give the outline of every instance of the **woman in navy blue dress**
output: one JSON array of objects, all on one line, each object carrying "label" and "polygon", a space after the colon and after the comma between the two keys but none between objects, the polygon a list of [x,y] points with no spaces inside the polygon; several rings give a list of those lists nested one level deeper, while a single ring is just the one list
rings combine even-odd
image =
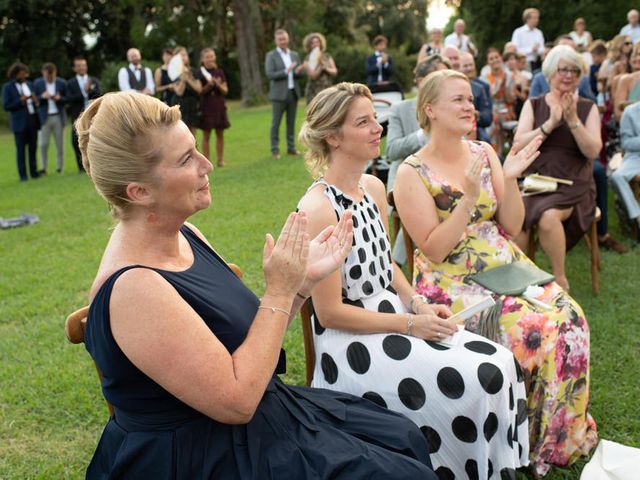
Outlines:
[{"label": "woman in navy blue dress", "polygon": [[352,245],[351,216],[309,241],[305,212],[291,213],[277,241],[267,234],[263,259],[266,288],[262,300],[254,296],[232,272],[196,227],[184,222],[190,215],[211,205],[208,176],[212,164],[196,150],[194,138],[180,118],[179,110],[142,94],[110,93],[95,101],[76,123],[84,165],[102,196],[107,200],[117,221],[90,292],[91,302],[84,344],[103,373],[102,391],[115,410],[104,431],[87,472],[87,478],[283,479],[326,478],[436,478],[430,467],[425,437],[412,422],[369,401],[338,392],[286,386],[277,377],[285,361],[281,346],[286,328],[312,287],[341,264]]}]

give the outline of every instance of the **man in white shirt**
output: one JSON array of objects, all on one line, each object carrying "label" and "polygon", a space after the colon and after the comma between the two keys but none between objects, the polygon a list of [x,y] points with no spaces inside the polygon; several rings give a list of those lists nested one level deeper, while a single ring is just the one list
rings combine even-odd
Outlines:
[{"label": "man in white shirt", "polygon": [[512,42],[516,44],[518,52],[526,55],[530,71],[537,69],[539,65],[541,56],[544,50],[545,41],[542,31],[537,28],[539,21],[540,14],[538,9],[534,8],[526,8],[523,13],[523,19],[524,25],[514,30],[512,37]]},{"label": "man in white shirt", "polygon": [[640,40],[640,13],[635,9],[631,9],[627,14],[628,24],[621,28],[620,34],[630,36],[634,44]]},{"label": "man in white shirt", "polygon": [[55,64],[48,62],[42,65],[42,77],[37,79],[34,84],[34,92],[39,105],[38,111],[41,127],[39,134],[40,155],[42,166],[41,174],[46,174],[48,169],[48,151],[50,136],[54,136],[56,147],[56,169],[58,173],[62,173],[64,160],[63,137],[63,132],[66,119],[64,108],[67,94],[66,83],[63,79],[57,77],[57,68]]},{"label": "man in white shirt", "polygon": [[153,96],[155,92],[155,86],[151,70],[145,67],[141,63],[141,55],[139,50],[135,48],[130,48],[127,52],[127,59],[129,63],[127,67],[123,67],[119,70],[118,77],[118,82],[120,91],[136,91]]},{"label": "man in white shirt", "polygon": [[297,107],[297,101],[301,94],[298,80],[301,70],[299,53],[289,49],[289,35],[285,30],[277,29],[274,35],[276,48],[267,53],[265,61],[265,71],[270,83],[268,98],[272,103],[272,120],[270,132],[271,153],[274,158],[280,158],[279,139],[279,132],[282,116],[286,111],[286,131],[287,151],[288,155],[298,155],[295,145],[295,119]]},{"label": "man in white shirt", "polygon": [[446,45],[454,46],[462,53],[469,53],[475,57],[478,53],[477,49],[470,39],[470,36],[464,34],[465,28],[465,22],[461,19],[457,19],[454,24],[454,32],[446,37],[444,43]]}]

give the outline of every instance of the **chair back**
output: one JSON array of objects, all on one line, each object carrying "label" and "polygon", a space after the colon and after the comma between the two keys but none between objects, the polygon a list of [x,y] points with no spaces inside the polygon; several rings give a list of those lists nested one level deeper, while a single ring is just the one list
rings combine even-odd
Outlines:
[{"label": "chair back", "polygon": [[300,311],[303,335],[303,339],[305,355],[306,375],[306,386],[310,386],[312,382],[315,366],[315,350],[311,320],[312,322],[313,306],[312,299],[308,298],[304,303]]},{"label": "chair back", "polygon": [[395,206],[393,191],[389,191],[387,198],[388,203],[392,208],[392,225],[394,240],[397,239],[399,231],[402,230],[405,250],[407,259],[408,277],[409,282],[411,283],[413,279],[414,257],[414,246],[410,236],[404,225],[402,223],[396,207]]}]

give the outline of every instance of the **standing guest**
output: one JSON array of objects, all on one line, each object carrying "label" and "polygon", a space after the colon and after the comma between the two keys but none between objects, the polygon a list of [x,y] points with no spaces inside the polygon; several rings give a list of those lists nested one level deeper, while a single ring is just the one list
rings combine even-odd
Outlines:
[{"label": "standing guest", "polygon": [[279,133],[282,117],[286,112],[286,132],[287,154],[292,155],[299,155],[295,145],[295,120],[297,108],[297,102],[301,95],[299,83],[300,74],[296,72],[296,68],[300,63],[300,57],[298,53],[289,49],[289,35],[285,30],[279,29],[275,31],[274,37],[276,48],[267,53],[265,61],[265,71],[270,83],[268,97],[272,104],[272,118],[270,132],[271,154],[273,158],[280,158]]},{"label": "standing guest", "polygon": [[487,52],[487,63],[490,69],[485,79],[489,84],[491,94],[493,114],[493,125],[490,132],[492,146],[501,156],[506,138],[502,126],[503,122],[515,120],[515,85],[511,73],[505,70],[505,66],[499,51],[494,48],[490,48]]},{"label": "standing guest", "polygon": [[464,34],[465,28],[465,23],[463,19],[457,19],[454,23],[454,31],[445,38],[444,44],[454,46],[462,53],[469,53],[476,57],[478,50],[472,42],[469,36]]},{"label": "standing guest", "polygon": [[164,48],[162,52],[162,60],[163,64],[157,68],[154,73],[155,91],[160,94],[160,100],[166,104],[170,106],[173,95],[174,84],[168,73],[168,65],[173,55],[173,48]]},{"label": "standing guest", "polygon": [[388,40],[384,35],[377,35],[372,42],[374,53],[368,57],[365,62],[365,66],[367,78],[367,85],[371,86],[389,83],[394,73],[394,67],[392,59],[387,52]]},{"label": "standing guest", "polygon": [[621,146],[625,153],[622,163],[619,168],[615,170],[611,176],[611,181],[621,198],[625,206],[629,218],[633,221],[637,221],[636,230],[637,238],[640,242],[640,206],[630,186],[630,181],[640,174],[640,103],[636,103],[625,108],[620,123],[620,128]]},{"label": "standing guest", "polygon": [[67,103],[68,113],[72,123],[72,145],[75,155],[79,172],[84,172],[84,168],[82,162],[81,152],[78,143],[77,131],[74,124],[77,119],[80,115],[87,107],[90,101],[102,95],[100,84],[98,78],[88,75],[88,67],[86,59],[81,56],[76,56],[73,61],[73,71],[77,74],[67,81]]},{"label": "standing guest", "polygon": [[602,147],[599,112],[593,101],[581,98],[576,93],[577,86],[586,69],[582,56],[568,45],[557,45],[548,55],[542,67],[551,89],[547,94],[529,100],[524,104],[514,141],[523,145],[542,134],[544,140],[540,149],[540,156],[524,173],[536,173],[571,180],[574,184],[560,186],[556,192],[531,196],[524,198],[526,213],[522,232],[517,239],[519,246],[524,249],[528,243],[528,238],[532,225],[538,225],[540,245],[549,258],[556,281],[567,291],[569,286],[565,271],[565,254],[584,234],[593,222],[596,205],[596,190],[593,178],[592,160],[597,158]]},{"label": "standing guest", "polygon": [[3,107],[9,114],[9,129],[14,133],[18,173],[21,181],[25,181],[29,178],[27,174],[27,167],[25,163],[25,150],[28,150],[28,164],[29,176],[33,179],[38,178],[36,154],[37,134],[40,124],[38,115],[36,111],[36,99],[33,86],[27,79],[29,75],[29,68],[23,63],[14,63],[9,68],[7,72],[8,81],[3,85],[2,90]]},{"label": "standing guest", "polygon": [[212,129],[216,131],[216,150],[217,166],[224,167],[224,129],[230,128],[225,101],[225,97],[228,93],[228,87],[226,77],[223,70],[218,67],[215,51],[211,48],[204,48],[200,54],[201,72],[203,76],[202,80],[203,84],[201,92],[202,99],[201,104],[202,116],[200,126],[203,132],[202,148],[204,156],[210,159],[210,135]]},{"label": "standing guest", "polygon": [[66,118],[64,107],[67,93],[66,82],[62,79],[57,77],[57,67],[51,61],[42,65],[42,77],[36,80],[34,84],[34,92],[39,105],[38,111],[41,127],[39,134],[39,144],[42,167],[42,173],[46,175],[48,168],[48,151],[50,136],[53,135],[56,146],[56,171],[61,174],[64,164],[64,158],[63,135]]},{"label": "standing guest", "polygon": [[180,54],[182,58],[183,68],[181,75],[174,84],[172,104],[179,106],[183,123],[187,125],[191,132],[195,138],[197,128],[200,122],[200,94],[202,90],[202,74],[200,70],[191,69],[189,56],[185,47],[179,46],[173,50],[174,55]]},{"label": "standing guest", "polygon": [[179,110],[145,95],[114,93],[100,98],[80,117],[78,127],[85,168],[117,219],[90,293],[90,305],[84,343],[102,372],[102,390],[114,408],[86,474],[86,478],[271,479],[336,478],[437,479],[430,467],[427,444],[419,429],[403,416],[347,394],[284,385],[276,374],[283,371],[285,356],[281,348],[286,329],[314,285],[340,266],[352,246],[352,224],[349,217],[310,242],[305,212],[291,213],[277,242],[267,234],[262,257],[266,289],[260,300],[239,280],[198,229],[185,220],[210,206],[209,178],[211,163],[197,151],[194,138],[180,118]]},{"label": "standing guest", "polygon": [[530,71],[536,70],[539,66],[541,57],[545,43],[543,34],[541,30],[537,28],[539,21],[540,13],[538,9],[534,8],[528,8],[524,10],[522,17],[524,25],[514,30],[511,41],[517,46],[517,51],[526,55]]},{"label": "standing guest", "polygon": [[[497,305],[481,317],[475,316],[465,322],[468,329],[494,338],[511,350],[524,371],[528,394],[526,410],[529,420],[530,461],[535,478],[544,475],[551,465],[566,466],[589,452],[597,442],[595,423],[589,414],[589,328],[581,308],[557,283],[551,282],[543,286],[544,292],[539,298],[553,308],[544,310],[519,296],[498,295],[473,282],[469,276],[517,261],[531,263],[510,238],[520,231],[524,214],[524,208],[516,180],[526,167],[537,160],[541,136],[534,138],[523,149],[513,148],[502,166],[495,153],[488,145],[463,139],[471,124],[473,107],[468,79],[455,71],[440,71],[429,76],[421,87],[418,100],[420,123],[430,134],[430,143],[399,166],[394,195],[400,216],[416,246],[415,291],[426,296],[428,300],[449,305],[456,312],[488,295],[493,295]],[[516,478],[504,474],[482,478]]]},{"label": "standing guest", "polygon": [[417,64],[421,63],[429,57],[436,54],[440,54],[444,46],[442,42],[442,37],[443,33],[441,28],[432,28],[428,34],[428,42],[422,45],[419,51],[417,60]]},{"label": "standing guest", "polygon": [[633,44],[640,41],[640,13],[635,9],[631,9],[627,14],[628,24],[622,27],[619,33],[622,35],[626,35],[630,37]]},{"label": "standing guest", "polygon": [[474,57],[469,53],[463,53],[461,56],[461,71],[469,79],[472,91],[475,110],[475,119],[476,139],[490,143],[490,138],[485,129],[491,126],[493,118],[490,85],[483,81],[477,78],[476,67]]},{"label": "standing guest", "polygon": [[144,67],[141,63],[142,58],[139,50],[135,48],[131,48],[127,51],[127,55],[128,66],[120,68],[118,75],[118,82],[120,91],[136,91],[144,94],[151,95],[155,95],[155,85],[151,70],[147,67]]},{"label": "standing guest", "polygon": [[586,30],[586,22],[584,18],[580,17],[575,20],[574,25],[574,30],[569,33],[570,36],[574,42],[576,50],[580,53],[590,52],[588,51],[592,41],[592,37],[590,32]]},{"label": "standing guest", "polygon": [[[361,174],[368,160],[378,155],[382,127],[376,120],[370,90],[362,84],[341,83],[320,93],[307,110],[307,119],[300,132],[300,142],[310,147],[305,157],[310,170],[317,178],[299,203],[299,208],[308,213],[310,235],[322,231],[351,213],[353,221],[353,247],[342,268],[323,279],[312,289],[313,311],[312,325],[316,356],[312,386],[351,393],[406,415],[418,425],[428,439],[431,459],[439,479],[486,478],[488,470],[503,478],[515,478],[515,469],[527,463],[528,446],[524,383],[513,356],[507,349],[465,330],[460,330],[449,320],[450,310],[437,302],[430,304],[415,292],[400,269],[391,260],[386,216],[386,194],[384,186],[376,177]],[[438,343],[453,334],[453,345]]]},{"label": "standing guest", "polygon": [[[306,101],[308,105],[317,93],[332,85],[332,77],[337,76],[338,70],[332,57],[326,50],[326,41],[325,36],[317,32],[308,34],[303,40],[303,44],[307,54],[305,61],[298,69],[304,70],[307,75],[308,79],[305,92]],[[319,52],[319,56],[314,60],[316,63],[314,67],[310,63],[310,54],[315,51]]]}]

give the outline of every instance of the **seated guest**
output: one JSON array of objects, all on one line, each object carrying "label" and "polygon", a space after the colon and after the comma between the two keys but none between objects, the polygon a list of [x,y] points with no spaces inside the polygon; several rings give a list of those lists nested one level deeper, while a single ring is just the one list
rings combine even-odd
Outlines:
[{"label": "seated guest", "polygon": [[[418,99],[419,123],[430,135],[430,143],[400,165],[394,191],[398,212],[416,247],[414,284],[417,292],[426,296],[428,300],[447,304],[456,312],[493,293],[469,279],[471,275],[520,260],[530,262],[509,238],[519,232],[525,214],[516,179],[535,159],[542,138],[538,135],[522,150],[513,147],[502,168],[494,151],[487,144],[466,141],[462,138],[472,121],[473,107],[469,82],[465,76],[446,70],[430,75],[420,88]],[[527,413],[529,418],[530,461],[535,475],[544,475],[551,464],[568,465],[595,446],[597,438],[594,422],[587,410],[589,399],[589,329],[581,308],[556,282],[545,285],[539,299],[551,306],[551,311],[544,310],[517,296],[492,294],[497,304],[483,318],[474,317],[467,322],[468,329],[493,337],[512,351],[523,370],[528,383]]]},{"label": "seated guest", "polygon": [[284,359],[280,349],[287,326],[314,285],[341,264],[352,244],[350,216],[309,242],[305,212],[291,213],[277,242],[267,234],[263,257],[266,290],[261,300],[244,286],[197,228],[185,222],[189,216],[210,206],[209,177],[213,165],[196,150],[194,137],[180,118],[179,109],[140,93],[110,93],[93,102],[76,123],[85,168],[117,220],[90,293],[91,302],[85,334],[85,345],[103,374],[102,391],[114,408],[87,472],[87,478],[269,479],[334,478],[437,478],[429,467],[427,444],[419,429],[404,417],[365,400],[345,394],[283,385],[274,372]]},{"label": "seated guest", "polygon": [[389,83],[394,73],[394,67],[393,62],[387,51],[388,41],[386,37],[382,35],[377,35],[372,42],[374,49],[374,53],[367,58],[365,64],[367,79],[367,84],[371,86],[385,84]]},{"label": "seated guest", "polygon": [[564,264],[566,251],[577,243],[593,222],[596,205],[596,190],[592,173],[592,162],[598,155],[602,146],[600,134],[600,119],[597,107],[592,101],[579,97],[575,92],[580,79],[587,71],[581,55],[567,45],[558,45],[549,53],[543,65],[543,71],[551,90],[542,96],[529,99],[524,105],[514,140],[521,145],[527,145],[532,139],[542,135],[544,139],[540,156],[524,173],[536,173],[571,180],[574,185],[560,185],[556,192],[529,196],[524,199],[526,213],[522,232],[516,240],[523,250],[527,244],[531,227],[537,224],[541,247],[549,258],[556,281],[565,289],[569,287]]},{"label": "seated guest", "polygon": [[631,69],[631,73],[622,75],[619,81],[614,100],[616,118],[619,120],[621,118],[623,109],[628,105],[640,101],[640,42],[634,46],[631,54],[629,63]]},{"label": "seated guest", "polygon": [[[486,132],[486,128],[491,126],[493,118],[492,109],[492,104],[489,84],[477,78],[475,62],[473,56],[469,53],[463,53],[461,56],[461,72],[466,75],[470,82],[474,99],[475,115],[476,139],[489,142],[490,138]],[[402,158],[406,158],[407,154]]]},{"label": "seated guest", "polygon": [[490,48],[487,52],[487,64],[491,68],[484,79],[489,83],[492,100],[493,116],[493,126],[490,132],[492,146],[501,155],[505,141],[505,134],[502,127],[502,123],[508,121],[516,120],[515,111],[515,83],[510,72],[505,70],[505,66],[499,51],[494,48]]},{"label": "seated guest", "polygon": [[621,145],[625,153],[623,161],[620,167],[614,171],[611,177],[612,184],[619,194],[626,208],[629,218],[638,222],[637,233],[637,239],[640,240],[640,206],[630,186],[629,182],[638,175],[640,174],[640,103],[636,103],[625,108],[622,117],[620,124],[620,129]]},{"label": "seated guest", "polygon": [[[414,291],[391,258],[386,219],[381,212],[386,212],[386,194],[384,186],[376,177],[361,174],[368,160],[378,155],[382,128],[376,120],[370,91],[362,84],[342,83],[320,93],[309,106],[299,140],[309,148],[305,156],[311,173],[323,175],[314,182],[300,202],[299,207],[308,213],[310,233],[320,232],[352,212],[354,231],[353,248],[342,268],[317,284],[312,292],[314,310],[313,326],[316,361],[313,383],[316,387],[345,391],[371,400],[406,415],[418,425],[428,438],[432,463],[439,478],[484,478],[487,470],[501,473],[504,478],[515,478],[514,469],[527,463],[528,445],[524,383],[511,353],[503,347],[467,331],[457,331],[456,325],[448,320],[449,309],[435,302],[431,305]],[[453,334],[453,344],[436,343]]]}]

